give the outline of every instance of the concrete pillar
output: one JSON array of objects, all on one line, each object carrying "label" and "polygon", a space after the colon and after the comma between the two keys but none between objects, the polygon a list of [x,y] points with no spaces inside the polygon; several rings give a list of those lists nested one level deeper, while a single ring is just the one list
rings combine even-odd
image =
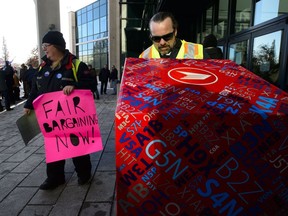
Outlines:
[{"label": "concrete pillar", "polygon": [[108,63],[110,68],[114,65],[115,65],[118,71],[118,77],[120,80],[120,73],[121,69],[120,64],[120,23],[120,12],[119,1],[109,0],[108,3],[108,12],[109,16],[108,20],[109,36],[109,61]]},{"label": "concrete pillar", "polygon": [[38,31],[37,32],[39,56],[39,60],[41,61],[41,57],[45,54],[44,53],[41,47],[42,43],[42,39],[45,34],[50,30],[55,30],[60,31],[60,9],[59,0],[34,0],[35,4],[36,12],[37,27]]},{"label": "concrete pillar", "polygon": [[[66,46],[72,54],[76,55],[76,33],[75,35],[76,29],[76,25],[75,12],[72,12],[72,11],[68,13],[68,20],[69,32],[69,36],[70,40],[69,44],[66,44]],[[67,40],[66,41],[67,43]]]}]

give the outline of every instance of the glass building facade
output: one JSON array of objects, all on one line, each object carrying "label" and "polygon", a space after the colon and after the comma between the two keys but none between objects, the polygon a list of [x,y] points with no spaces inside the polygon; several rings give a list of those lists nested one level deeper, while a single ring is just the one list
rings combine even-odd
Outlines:
[{"label": "glass building facade", "polygon": [[108,64],[108,59],[109,55],[108,48],[109,45],[108,40],[108,5],[107,0],[99,0],[77,11],[76,12],[76,52],[79,59],[88,64],[91,64],[95,69],[99,71],[105,64]]},{"label": "glass building facade", "polygon": [[[202,43],[204,37],[212,32],[218,38],[218,46],[223,50],[224,58],[232,60],[277,86],[283,90],[288,91],[288,66],[287,62],[288,56],[288,0],[203,0],[201,9],[195,7],[193,13],[182,4],[175,5],[171,0],[165,0],[145,1],[121,0],[117,2],[106,0],[98,0],[93,3],[75,12],[76,20],[76,52],[80,59],[88,64],[90,64],[98,70],[106,64],[113,64],[119,60],[119,68],[121,72],[125,62],[125,58],[130,57],[137,57],[146,48],[150,46],[148,25],[150,17],[159,10],[166,11],[170,11],[178,16],[179,28],[178,36],[187,41]],[[120,20],[114,12],[115,8],[120,8]],[[109,10],[111,10],[112,5],[112,15],[109,16]],[[114,24],[119,21],[119,28]]]},{"label": "glass building facade", "polygon": [[217,37],[219,46],[224,52],[225,58],[232,60],[248,69],[273,84],[286,91],[288,90],[288,79],[287,58],[288,54],[287,50],[288,30],[287,22],[288,18],[288,0],[218,0],[216,1],[211,1],[211,3],[204,12],[198,22],[197,37],[197,42],[200,43],[206,35],[212,33]]}]

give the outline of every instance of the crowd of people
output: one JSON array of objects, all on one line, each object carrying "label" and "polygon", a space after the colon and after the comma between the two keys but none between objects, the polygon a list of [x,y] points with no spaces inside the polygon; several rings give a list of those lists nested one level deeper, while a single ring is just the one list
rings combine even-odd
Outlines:
[{"label": "crowd of people", "polygon": [[[113,64],[110,70],[107,63],[98,73],[91,64],[87,64],[81,61],[66,48],[66,43],[61,32],[57,31],[48,31],[42,39],[42,48],[45,54],[42,58],[42,64],[36,69],[30,64],[26,65],[22,64],[20,70],[20,75],[18,78],[18,73],[6,60],[6,65],[1,70],[0,83],[2,96],[5,100],[5,107],[8,112],[13,109],[9,106],[17,100],[20,100],[20,91],[19,86],[23,85],[24,94],[23,99],[27,99],[24,106],[24,113],[28,115],[33,108],[32,102],[40,95],[48,92],[59,91],[63,91],[64,94],[68,95],[75,89],[89,89],[93,92],[94,98],[99,100],[101,95],[107,94],[108,82],[110,82],[110,86],[113,90],[113,95],[117,95],[117,85],[119,82],[117,68]],[[204,45],[188,42],[177,38],[177,30],[178,24],[173,15],[169,13],[161,12],[154,15],[151,19],[149,24],[150,30],[150,38],[153,44],[139,55],[140,58],[177,58],[181,59],[186,58],[198,59],[213,58],[223,58],[223,54],[215,57],[211,47],[217,47],[217,40],[211,35],[204,40]],[[40,187],[40,189],[47,190],[53,189],[65,182],[64,169],[65,161],[63,160],[47,164],[47,178]],[[73,158],[73,160],[78,177],[78,184],[84,184],[91,178],[91,163],[89,154],[77,158]],[[73,67],[69,69],[69,66],[77,64],[77,72],[73,71]],[[101,84],[100,89],[100,94],[98,88],[98,77]]]},{"label": "crowd of people", "polygon": [[[171,13],[161,12],[154,15],[151,19],[149,24],[150,30],[150,38],[152,42],[152,45],[142,52],[139,56],[141,58],[181,58],[208,59],[223,59],[223,54],[221,49],[217,47],[217,38],[212,34],[207,35],[201,44],[193,43],[177,38],[177,30],[178,24],[174,17]],[[33,77],[37,69],[30,64],[26,65],[22,63],[20,70],[20,75],[10,64],[7,60],[5,66],[1,68],[0,81],[0,91],[7,111],[13,110],[10,106],[20,99],[20,86],[22,85],[24,93],[23,99],[27,99],[31,90]],[[118,75],[118,71],[113,64],[110,70],[107,63],[97,72],[91,64],[88,64],[88,68],[96,84],[94,93],[93,91],[94,99],[100,100],[100,95],[107,94],[108,83],[110,82],[110,86],[113,90],[113,95],[117,95],[117,85],[119,82]],[[0,103],[0,112],[4,109],[2,103]],[[100,82],[100,94],[98,88],[98,79]]]},{"label": "crowd of people", "polygon": [[[32,64],[21,64],[19,71],[11,66],[10,62],[6,61],[4,67],[0,68],[0,112],[6,109],[8,112],[14,109],[10,107],[23,99],[27,99],[32,88],[32,81],[34,76],[37,71],[37,68],[33,67]],[[101,95],[107,93],[108,82],[111,82],[110,87],[113,88],[113,95],[117,94],[118,72],[114,64],[110,71],[107,64],[101,69],[99,75],[93,66],[90,64],[88,64],[88,68],[92,76],[95,81],[96,86],[94,92],[93,90],[94,99],[100,100],[100,96],[98,88],[98,79],[101,83],[100,87],[101,91]],[[23,90],[23,95],[24,96],[20,97],[21,94],[20,89],[21,85]]]},{"label": "crowd of people", "polygon": [[[20,70],[20,75],[17,69],[12,67],[11,63],[9,61],[5,61],[5,65],[1,68],[0,69],[0,91],[1,95],[0,104],[0,111],[7,109],[5,110],[10,111],[14,109],[10,107],[23,99],[27,98],[31,87],[32,82],[32,78],[36,70],[31,66],[33,65],[29,65],[29,70],[27,70],[27,66],[24,64],[22,64]],[[24,94],[23,98],[20,98],[20,86],[23,85],[24,93]],[[3,102],[5,104],[2,104],[2,100]]]}]

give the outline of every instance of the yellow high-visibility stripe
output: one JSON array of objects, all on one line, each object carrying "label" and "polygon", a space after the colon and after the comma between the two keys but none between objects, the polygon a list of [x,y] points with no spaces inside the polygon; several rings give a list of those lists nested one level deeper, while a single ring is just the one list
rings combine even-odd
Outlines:
[{"label": "yellow high-visibility stripe", "polygon": [[[78,81],[77,74],[79,66],[81,61],[78,59],[74,59],[72,62],[72,69],[74,78],[77,83]],[[41,65],[38,70],[39,72],[42,68],[42,67]],[[75,60],[75,66],[73,62],[73,61]]]},{"label": "yellow high-visibility stripe", "polygon": [[[202,44],[196,44],[189,42],[184,41],[186,40],[182,40],[182,44],[176,57],[176,59],[202,59],[204,58],[203,53],[203,48]],[[139,55],[139,58],[160,58],[160,55],[156,48],[152,45],[144,51]]]}]

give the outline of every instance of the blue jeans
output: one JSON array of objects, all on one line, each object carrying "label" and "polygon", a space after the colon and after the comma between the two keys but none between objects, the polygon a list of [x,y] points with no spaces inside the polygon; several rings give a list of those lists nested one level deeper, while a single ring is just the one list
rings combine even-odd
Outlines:
[{"label": "blue jeans", "polygon": [[117,80],[112,80],[112,81],[111,85],[112,83],[113,93],[116,94],[117,94]]}]

